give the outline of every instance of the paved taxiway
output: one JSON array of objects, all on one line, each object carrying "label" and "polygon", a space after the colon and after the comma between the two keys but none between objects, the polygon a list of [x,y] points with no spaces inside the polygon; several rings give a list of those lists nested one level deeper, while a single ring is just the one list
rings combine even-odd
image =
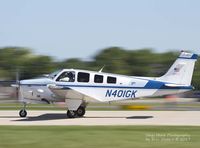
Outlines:
[{"label": "paved taxiway", "polygon": [[63,111],[49,111],[45,110],[47,111],[28,111],[28,117],[24,118],[20,118],[18,115],[18,111],[0,111],[0,125],[180,125],[184,126],[187,125],[196,126],[200,126],[200,111],[87,111],[85,117],[81,118],[77,118],[71,119],[67,118],[66,113]]}]

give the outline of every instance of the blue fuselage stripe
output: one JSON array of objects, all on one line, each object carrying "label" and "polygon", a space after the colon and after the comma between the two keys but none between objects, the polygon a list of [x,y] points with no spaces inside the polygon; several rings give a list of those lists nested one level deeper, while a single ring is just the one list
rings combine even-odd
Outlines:
[{"label": "blue fuselage stripe", "polygon": [[[189,90],[193,88],[191,86],[185,87],[163,87],[163,85],[146,85],[145,87],[141,87],[125,86],[109,86],[93,85],[56,85],[59,86],[63,87],[63,89],[68,88],[68,90],[70,86],[70,88],[75,87],[79,87],[94,88],[117,88],[121,89],[119,88],[128,89],[168,89],[166,90],[171,89],[187,89]],[[47,84],[22,84],[20,85],[27,86],[47,86]]]}]

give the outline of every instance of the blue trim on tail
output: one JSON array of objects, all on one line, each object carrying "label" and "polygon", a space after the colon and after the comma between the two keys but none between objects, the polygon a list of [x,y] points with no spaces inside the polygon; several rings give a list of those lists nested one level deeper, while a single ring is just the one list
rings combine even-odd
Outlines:
[{"label": "blue trim on tail", "polygon": [[177,58],[181,59],[196,59],[194,60],[198,59],[198,55],[196,54],[192,54],[192,56],[191,57],[187,57],[186,55],[186,57],[181,55]]}]

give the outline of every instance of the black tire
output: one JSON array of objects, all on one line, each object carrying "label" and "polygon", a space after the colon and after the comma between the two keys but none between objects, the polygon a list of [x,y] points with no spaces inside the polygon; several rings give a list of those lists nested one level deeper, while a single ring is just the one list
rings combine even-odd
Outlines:
[{"label": "black tire", "polygon": [[27,115],[27,111],[23,109],[21,111],[20,109],[19,116],[22,117],[26,117]]},{"label": "black tire", "polygon": [[76,111],[72,111],[68,110],[67,113],[67,117],[70,118],[75,118],[76,116]]},{"label": "black tire", "polygon": [[83,117],[85,114],[85,107],[81,106],[77,109],[77,111],[76,112],[78,117]]}]

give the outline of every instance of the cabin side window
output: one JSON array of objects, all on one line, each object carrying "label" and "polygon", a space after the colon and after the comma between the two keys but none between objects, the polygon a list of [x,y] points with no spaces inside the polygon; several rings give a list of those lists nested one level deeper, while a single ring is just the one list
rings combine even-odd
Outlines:
[{"label": "cabin side window", "polygon": [[116,82],[116,77],[112,77],[108,76],[107,79],[107,83],[110,83],[115,84]]},{"label": "cabin side window", "polygon": [[101,75],[95,75],[94,78],[94,82],[97,83],[103,83],[103,76]]},{"label": "cabin side window", "polygon": [[89,82],[90,77],[89,73],[79,72],[78,75],[78,82]]},{"label": "cabin side window", "polygon": [[74,82],[75,80],[75,72],[73,71],[66,71],[62,73],[56,80],[56,81],[65,82]]}]

